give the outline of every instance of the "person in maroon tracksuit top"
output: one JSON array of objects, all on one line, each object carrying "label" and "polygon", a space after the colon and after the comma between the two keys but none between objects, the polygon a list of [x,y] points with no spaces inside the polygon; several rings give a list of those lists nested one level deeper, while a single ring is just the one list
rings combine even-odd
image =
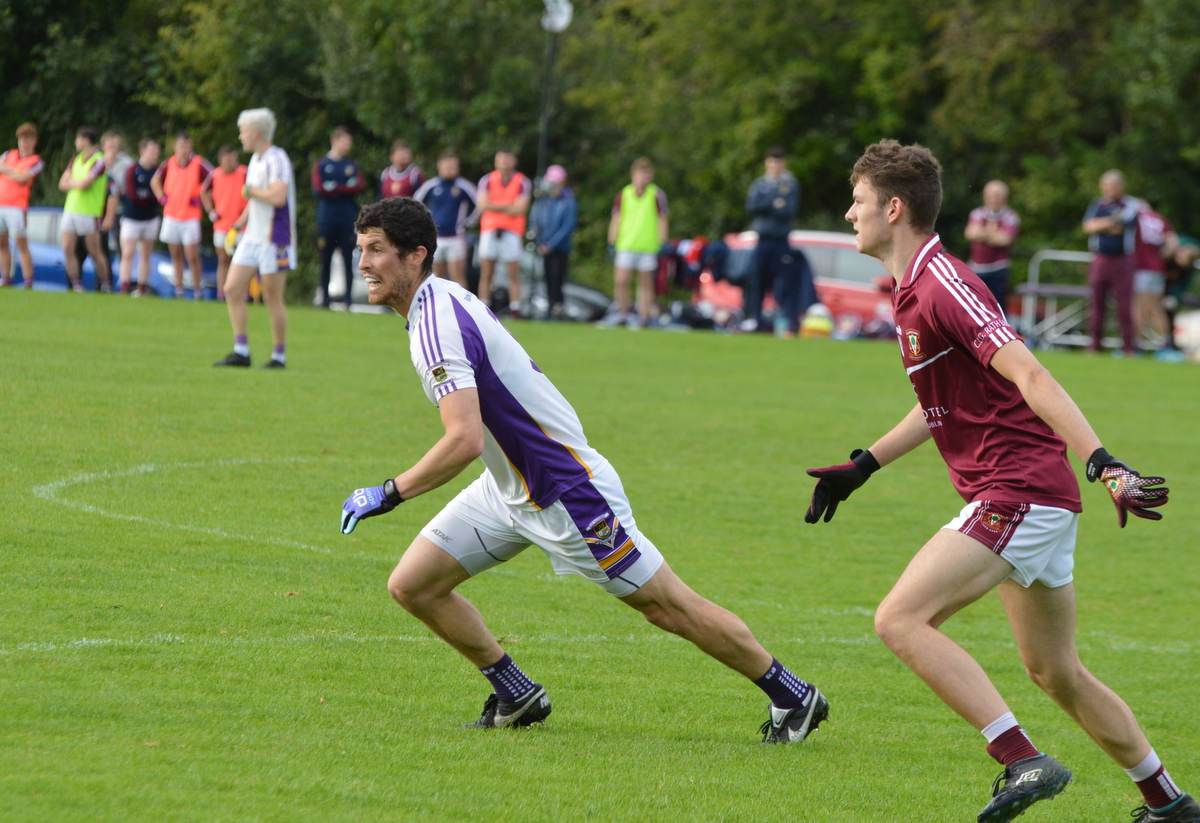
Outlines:
[{"label": "person in maroon tracksuit top", "polygon": [[954,710],[986,736],[988,753],[1006,768],[978,819],[982,823],[1009,822],[1035,802],[1059,794],[1072,779],[1068,769],[1035,748],[978,662],[939,629],[943,621],[997,587],[1028,674],[1134,779],[1147,804],[1133,815],[1141,823],[1200,821],[1200,805],[1174,785],[1126,704],[1082,665],[1076,650],[1073,557],[1081,500],[1066,448],[1086,462],[1088,480],[1101,480],[1116,505],[1121,527],[1129,514],[1154,520],[1162,519],[1155,509],[1168,501],[1162,478],[1144,477],[1109,455],[1077,406],[1011,329],[992,294],[968,266],[947,253],[933,227],[941,204],[941,166],[927,149],[887,140],[867,148],[852,172],[853,203],[845,217],[854,225],[859,252],[880,258],[894,278],[892,301],[903,364],[919,401],[906,417],[867,451],[854,450],[849,463],[808,471],[818,479],[805,522],[829,521],[838,506],[874,472],[932,438],[948,466],[951,480],[967,505],[919,551],[876,612],[876,630],[886,644]]}]

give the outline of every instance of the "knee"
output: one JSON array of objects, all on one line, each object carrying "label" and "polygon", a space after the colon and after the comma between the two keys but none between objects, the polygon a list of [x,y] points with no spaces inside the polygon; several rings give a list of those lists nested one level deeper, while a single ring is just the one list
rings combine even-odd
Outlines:
[{"label": "knee", "polygon": [[679,610],[655,601],[640,607],[639,610],[648,622],[663,630],[673,634],[681,634],[685,622]]},{"label": "knee", "polygon": [[900,649],[904,647],[906,638],[910,635],[911,621],[907,615],[898,609],[891,607],[886,602],[877,609],[874,620],[874,628],[877,635],[889,648],[898,653]]},{"label": "knee", "polygon": [[414,614],[420,613],[426,605],[428,600],[428,594],[411,580],[396,571],[389,578],[387,586],[389,593],[396,602],[408,612]]},{"label": "knee", "polygon": [[1031,681],[1057,702],[1061,702],[1077,691],[1081,679],[1085,672],[1081,663],[1076,659],[1060,663],[1033,661],[1026,663],[1026,672]]}]

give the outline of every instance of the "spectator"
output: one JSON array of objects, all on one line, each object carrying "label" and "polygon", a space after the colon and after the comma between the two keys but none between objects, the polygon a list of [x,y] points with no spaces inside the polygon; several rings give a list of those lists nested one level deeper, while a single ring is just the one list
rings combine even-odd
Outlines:
[{"label": "spectator", "polygon": [[176,133],[173,156],[166,161],[152,180],[152,187],[163,208],[163,214],[160,240],[168,245],[173,267],[176,298],[184,297],[183,265],[185,255],[192,280],[194,300],[203,300],[202,272],[199,253],[201,230],[202,189],[213,171],[212,165],[204,158],[194,153],[192,141],[186,131]]},{"label": "spectator", "polygon": [[527,223],[527,214],[531,205],[532,185],[528,178],[516,170],[517,157],[515,153],[507,149],[502,149],[495,154],[495,170],[483,176],[478,185],[478,207],[481,212],[479,253],[481,272],[479,296],[487,304],[491,305],[491,282],[497,260],[507,264],[509,309],[514,320],[521,317],[521,289],[520,262]]},{"label": "spectator", "polygon": [[103,153],[98,149],[96,129],[84,125],[77,130],[75,141],[76,155],[60,177],[59,189],[67,194],[61,221],[61,237],[66,273],[72,289],[82,293],[82,262],[76,251],[79,238],[84,237],[88,252],[92,257],[97,273],[97,290],[111,291],[111,274],[107,259],[100,247],[100,221],[105,212],[107,197],[107,182]]},{"label": "spectator", "polygon": [[550,318],[554,320],[564,320],[563,297],[563,285],[566,279],[573,235],[578,221],[578,206],[572,189],[566,186],[568,172],[560,165],[551,165],[546,171],[543,179],[549,187],[548,191],[535,202],[531,214],[531,227],[539,252],[542,256]]},{"label": "spectator", "polygon": [[424,182],[422,172],[412,161],[412,153],[407,141],[397,140],[392,143],[389,158],[392,164],[381,173],[379,184],[379,200],[395,197],[412,197]]},{"label": "spectator", "polygon": [[445,151],[437,160],[438,175],[422,184],[413,197],[431,212],[438,232],[437,245],[433,258],[433,270],[436,276],[450,279],[464,288],[468,288],[466,227],[478,220],[477,191],[475,184],[460,176],[459,159],[454,151]]},{"label": "spectator", "polygon": [[746,208],[753,218],[751,227],[758,235],[748,297],[745,306],[745,327],[760,331],[770,331],[763,315],[762,306],[765,292],[773,287],[779,308],[776,320],[776,333],[783,337],[794,337],[798,331],[802,306],[802,291],[806,278],[811,291],[811,272],[802,251],[790,248],[788,239],[793,219],[798,209],[800,198],[800,184],[787,168],[786,151],[777,145],[769,150],[765,159],[765,174],[753,182],[747,194]]},{"label": "spectator", "polygon": [[1163,305],[1167,318],[1164,348],[1157,355],[1158,359],[1168,362],[1182,362],[1185,358],[1184,354],[1179,350],[1174,337],[1175,316],[1188,289],[1195,270],[1194,266],[1200,255],[1200,241],[1190,237],[1181,236],[1173,255],[1167,262],[1165,295]]},{"label": "spectator", "polygon": [[123,188],[123,213],[120,226],[119,240],[121,249],[119,287],[122,293],[130,293],[134,255],[138,256],[138,286],[135,296],[147,294],[150,269],[150,257],[160,230],[159,204],[151,186],[151,181],[157,172],[161,156],[161,145],[152,138],[145,138],[139,142],[139,161],[128,168]]},{"label": "spectator", "polygon": [[331,148],[329,153],[315,162],[312,171],[312,189],[317,198],[318,245],[320,253],[321,294],[323,307],[330,308],[329,288],[332,257],[335,251],[340,250],[343,260],[345,276],[345,291],[344,302],[347,310],[351,307],[354,275],[353,253],[356,242],[354,226],[358,208],[354,198],[365,188],[360,167],[349,155],[353,145],[353,138],[348,130],[340,126],[331,133]]},{"label": "spectator", "polygon": [[251,282],[256,272],[261,275],[263,295],[269,314],[274,346],[271,359],[262,367],[266,369],[282,369],[286,367],[287,314],[284,299],[287,271],[293,268],[296,257],[295,240],[295,184],[292,164],[284,150],[273,144],[277,119],[269,108],[242,111],[238,118],[239,138],[245,151],[252,152],[244,193],[249,201],[242,215],[232,228],[245,231],[233,255],[226,283],[226,302],[235,338],[234,351],[212,365],[220,367],[249,367],[251,363],[248,335],[248,314],[245,299]]},{"label": "spectator", "polygon": [[[1133,288],[1133,317],[1135,341],[1140,341],[1148,326],[1154,334],[1154,342],[1160,345],[1160,352],[1156,352],[1156,358],[1164,352],[1167,319],[1163,305],[1166,275],[1166,259],[1173,255],[1179,244],[1179,239],[1170,223],[1161,215],[1152,210],[1149,204],[1143,202],[1137,220],[1135,255],[1135,270]],[[1164,357],[1170,358],[1169,351]]]},{"label": "spectator", "polygon": [[1101,196],[1091,203],[1084,217],[1083,228],[1089,235],[1089,248],[1094,256],[1089,269],[1089,284],[1091,288],[1091,351],[1097,352],[1102,349],[1106,301],[1110,292],[1116,301],[1123,346],[1114,356],[1133,356],[1137,353],[1132,315],[1132,294],[1137,216],[1141,206],[1139,201],[1126,195],[1124,174],[1111,169],[1102,175],[1099,183]]},{"label": "spectator", "polygon": [[[631,182],[615,197],[608,233],[608,245],[615,248],[614,305],[601,324],[607,326],[626,325],[633,330],[650,321],[654,297],[654,278],[658,265],[658,254],[669,233],[669,218],[666,193],[653,184],[653,166],[649,159],[642,157],[631,165]],[[636,299],[636,312],[629,296],[633,270],[638,272]]]},{"label": "spectator", "polygon": [[13,237],[19,255],[25,289],[33,288],[33,262],[26,235],[26,217],[32,186],[44,167],[44,163],[35,152],[38,136],[36,127],[31,123],[24,123],[16,129],[17,147],[0,156],[0,286],[10,286],[15,273],[9,245],[9,234]]},{"label": "spectator", "polygon": [[119,224],[122,213],[122,199],[125,192],[127,173],[135,162],[131,156],[123,151],[123,138],[118,132],[109,130],[101,136],[100,144],[103,152],[106,166],[106,173],[109,179],[109,192],[105,216],[102,222],[101,231],[102,247],[111,264],[111,253],[113,247],[109,243],[110,234],[119,240]]},{"label": "spectator", "polygon": [[971,244],[968,265],[980,278],[996,298],[1002,311],[1006,310],[1006,303],[1011,272],[1011,249],[1020,231],[1020,217],[1015,211],[1007,206],[1009,191],[1008,186],[1000,180],[992,180],[985,185],[983,191],[983,205],[972,210],[964,235]]},{"label": "spectator", "polygon": [[217,301],[224,301],[224,289],[233,250],[237,242],[237,232],[233,227],[241,218],[248,202],[243,193],[246,181],[247,167],[239,162],[238,150],[233,146],[225,144],[218,151],[218,164],[202,188],[201,196],[203,205],[213,225],[213,243],[217,258]]}]

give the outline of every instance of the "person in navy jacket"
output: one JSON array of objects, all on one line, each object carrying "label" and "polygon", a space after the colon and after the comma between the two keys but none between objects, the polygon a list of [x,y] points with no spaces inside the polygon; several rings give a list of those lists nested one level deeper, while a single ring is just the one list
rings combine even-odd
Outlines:
[{"label": "person in navy jacket", "polygon": [[312,189],[318,200],[317,215],[319,248],[321,265],[321,294],[324,307],[330,307],[329,285],[332,256],[336,249],[342,254],[346,276],[345,304],[348,310],[351,304],[354,269],[353,256],[356,240],[354,225],[358,209],[355,197],[365,188],[362,173],[358,163],[349,157],[354,140],[348,130],[340,126],[331,133],[331,151],[315,162],[312,171]]}]

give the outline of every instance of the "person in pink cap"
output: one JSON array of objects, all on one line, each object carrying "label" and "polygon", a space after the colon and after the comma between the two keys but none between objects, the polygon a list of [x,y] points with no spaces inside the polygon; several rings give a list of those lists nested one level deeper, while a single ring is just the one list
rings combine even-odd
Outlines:
[{"label": "person in pink cap", "polygon": [[563,284],[566,279],[573,234],[578,221],[578,207],[573,191],[567,185],[567,172],[562,165],[550,165],[543,177],[542,195],[535,203],[531,217],[531,228],[543,259],[550,319],[564,320],[563,299]]}]

